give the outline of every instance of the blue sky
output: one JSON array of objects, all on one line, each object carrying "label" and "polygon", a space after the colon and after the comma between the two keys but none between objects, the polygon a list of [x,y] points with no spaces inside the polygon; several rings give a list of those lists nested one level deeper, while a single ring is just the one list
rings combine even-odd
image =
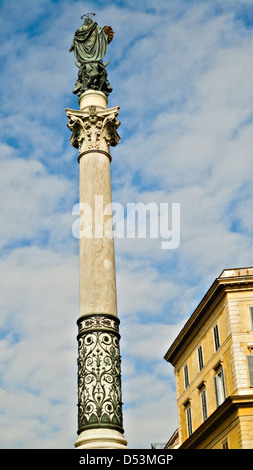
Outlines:
[{"label": "blue sky", "polygon": [[80,16],[87,12],[96,12],[98,25],[110,24],[116,33],[104,60],[109,60],[108,73],[113,90],[109,98],[109,106],[120,106],[120,145],[113,149],[111,167],[113,200],[125,206],[131,202],[181,203],[181,244],[176,250],[161,250],[160,239],[115,239],[116,255],[118,311],[121,322],[121,345],[125,435],[131,448],[150,448],[151,442],[165,442],[177,427],[175,387],[173,369],[162,357],[212,282],[224,268],[253,266],[252,231],[253,105],[253,0],[211,0],[192,1],[180,0],[132,1],[4,0],[0,4],[0,58],[1,83],[0,98],[0,174],[2,197],[1,205],[0,260],[1,288],[0,308],[0,447],[5,448],[72,448],[76,438],[76,376],[78,296],[78,242],[72,235],[72,208],[78,201],[79,170],[76,150],[70,146],[65,108],[78,108],[77,98],[72,93],[77,74],[73,56],[68,51],[74,32],[81,24]]}]

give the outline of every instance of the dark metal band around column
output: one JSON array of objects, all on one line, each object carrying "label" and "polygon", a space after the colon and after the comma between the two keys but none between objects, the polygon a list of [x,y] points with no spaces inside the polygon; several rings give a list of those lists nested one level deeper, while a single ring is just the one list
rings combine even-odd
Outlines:
[{"label": "dark metal band around column", "polygon": [[86,430],[94,428],[111,428],[123,433],[122,405],[121,386],[121,361],[119,343],[120,338],[119,331],[119,319],[112,315],[100,313],[87,315],[80,317],[77,322],[79,331],[77,338],[78,342],[79,355],[78,360],[78,434]]},{"label": "dark metal band around column", "polygon": [[79,154],[78,158],[78,162],[80,163],[80,159],[85,155],[93,153],[101,153],[107,156],[108,157],[110,162],[112,161],[112,158],[109,152],[99,149],[90,149],[85,151],[84,151]]}]

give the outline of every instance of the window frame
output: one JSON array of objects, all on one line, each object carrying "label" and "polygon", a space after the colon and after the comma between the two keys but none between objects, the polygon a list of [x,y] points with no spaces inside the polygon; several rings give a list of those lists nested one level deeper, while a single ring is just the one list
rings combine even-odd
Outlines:
[{"label": "window frame", "polygon": [[220,347],[221,343],[220,344],[220,340],[219,327],[217,322],[216,324],[213,328],[214,347],[215,351],[216,353]]},{"label": "window frame", "polygon": [[[247,355],[247,362],[248,376],[249,386],[250,388],[253,387],[253,355],[251,354],[252,355]],[[248,363],[250,362],[249,360],[251,359],[251,364]]]},{"label": "window frame", "polygon": [[189,372],[188,363],[186,363],[183,369],[184,373],[184,381],[185,389],[187,389],[188,388],[190,383],[189,376]]},{"label": "window frame", "polygon": [[203,422],[208,418],[207,401],[207,397],[206,388],[204,387],[200,392],[201,402],[202,412]]},{"label": "window frame", "polygon": [[192,416],[191,409],[191,405],[189,402],[188,404],[185,408],[186,418],[187,430],[187,434],[189,438],[193,433]]},{"label": "window frame", "polygon": [[217,407],[218,407],[225,401],[227,394],[226,396],[226,391],[225,376],[224,369],[221,365],[215,372],[214,381],[215,392],[216,402]]},{"label": "window frame", "polygon": [[229,442],[227,437],[226,439],[222,441],[221,446],[221,448],[227,450],[225,449],[229,449]]},{"label": "window frame", "polygon": [[250,323],[250,329],[253,330],[253,306],[249,306]]},{"label": "window frame", "polygon": [[202,345],[200,345],[197,350],[198,359],[199,371],[201,371],[204,367],[203,349]]}]

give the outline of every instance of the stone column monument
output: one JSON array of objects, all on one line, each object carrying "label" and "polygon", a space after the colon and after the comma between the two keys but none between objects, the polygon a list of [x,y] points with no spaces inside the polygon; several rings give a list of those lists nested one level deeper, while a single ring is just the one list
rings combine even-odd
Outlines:
[{"label": "stone column monument", "polygon": [[79,150],[80,180],[80,255],[79,298],[80,306],[78,324],[78,436],[75,446],[82,449],[114,449],[126,448],[127,444],[124,435],[122,413],[121,378],[121,363],[119,343],[119,321],[117,313],[114,243],[112,227],[112,220],[110,166],[111,160],[110,147],[118,144],[120,140],[117,129],[120,124],[117,118],[120,107],[107,108],[108,96],[112,89],[107,78],[106,65],[102,60],[114,33],[110,26],[100,27],[91,18],[95,14],[88,14],[80,28],[76,31],[70,50],[74,52],[76,63],[79,69],[78,76],[73,92],[78,95],[80,110],[65,109],[69,120],[68,127],[72,132],[70,143]]}]

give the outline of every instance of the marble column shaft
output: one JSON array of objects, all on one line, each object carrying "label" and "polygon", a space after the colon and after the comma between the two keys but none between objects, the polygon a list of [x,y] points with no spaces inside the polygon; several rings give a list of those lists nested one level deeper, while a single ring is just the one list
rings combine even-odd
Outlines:
[{"label": "marble column shaft", "polygon": [[65,109],[69,120],[68,127],[72,132],[70,143],[79,150],[80,180],[80,229],[79,252],[80,261],[79,282],[79,297],[78,342],[79,346],[78,369],[78,439],[75,445],[81,448],[126,448],[123,426],[121,394],[121,380],[119,339],[119,320],[117,314],[117,305],[114,242],[112,231],[111,187],[110,166],[111,160],[110,147],[118,144],[120,140],[117,130],[120,124],[117,118],[120,107],[106,109],[107,99],[102,92],[87,91],[80,98],[80,110]]}]

